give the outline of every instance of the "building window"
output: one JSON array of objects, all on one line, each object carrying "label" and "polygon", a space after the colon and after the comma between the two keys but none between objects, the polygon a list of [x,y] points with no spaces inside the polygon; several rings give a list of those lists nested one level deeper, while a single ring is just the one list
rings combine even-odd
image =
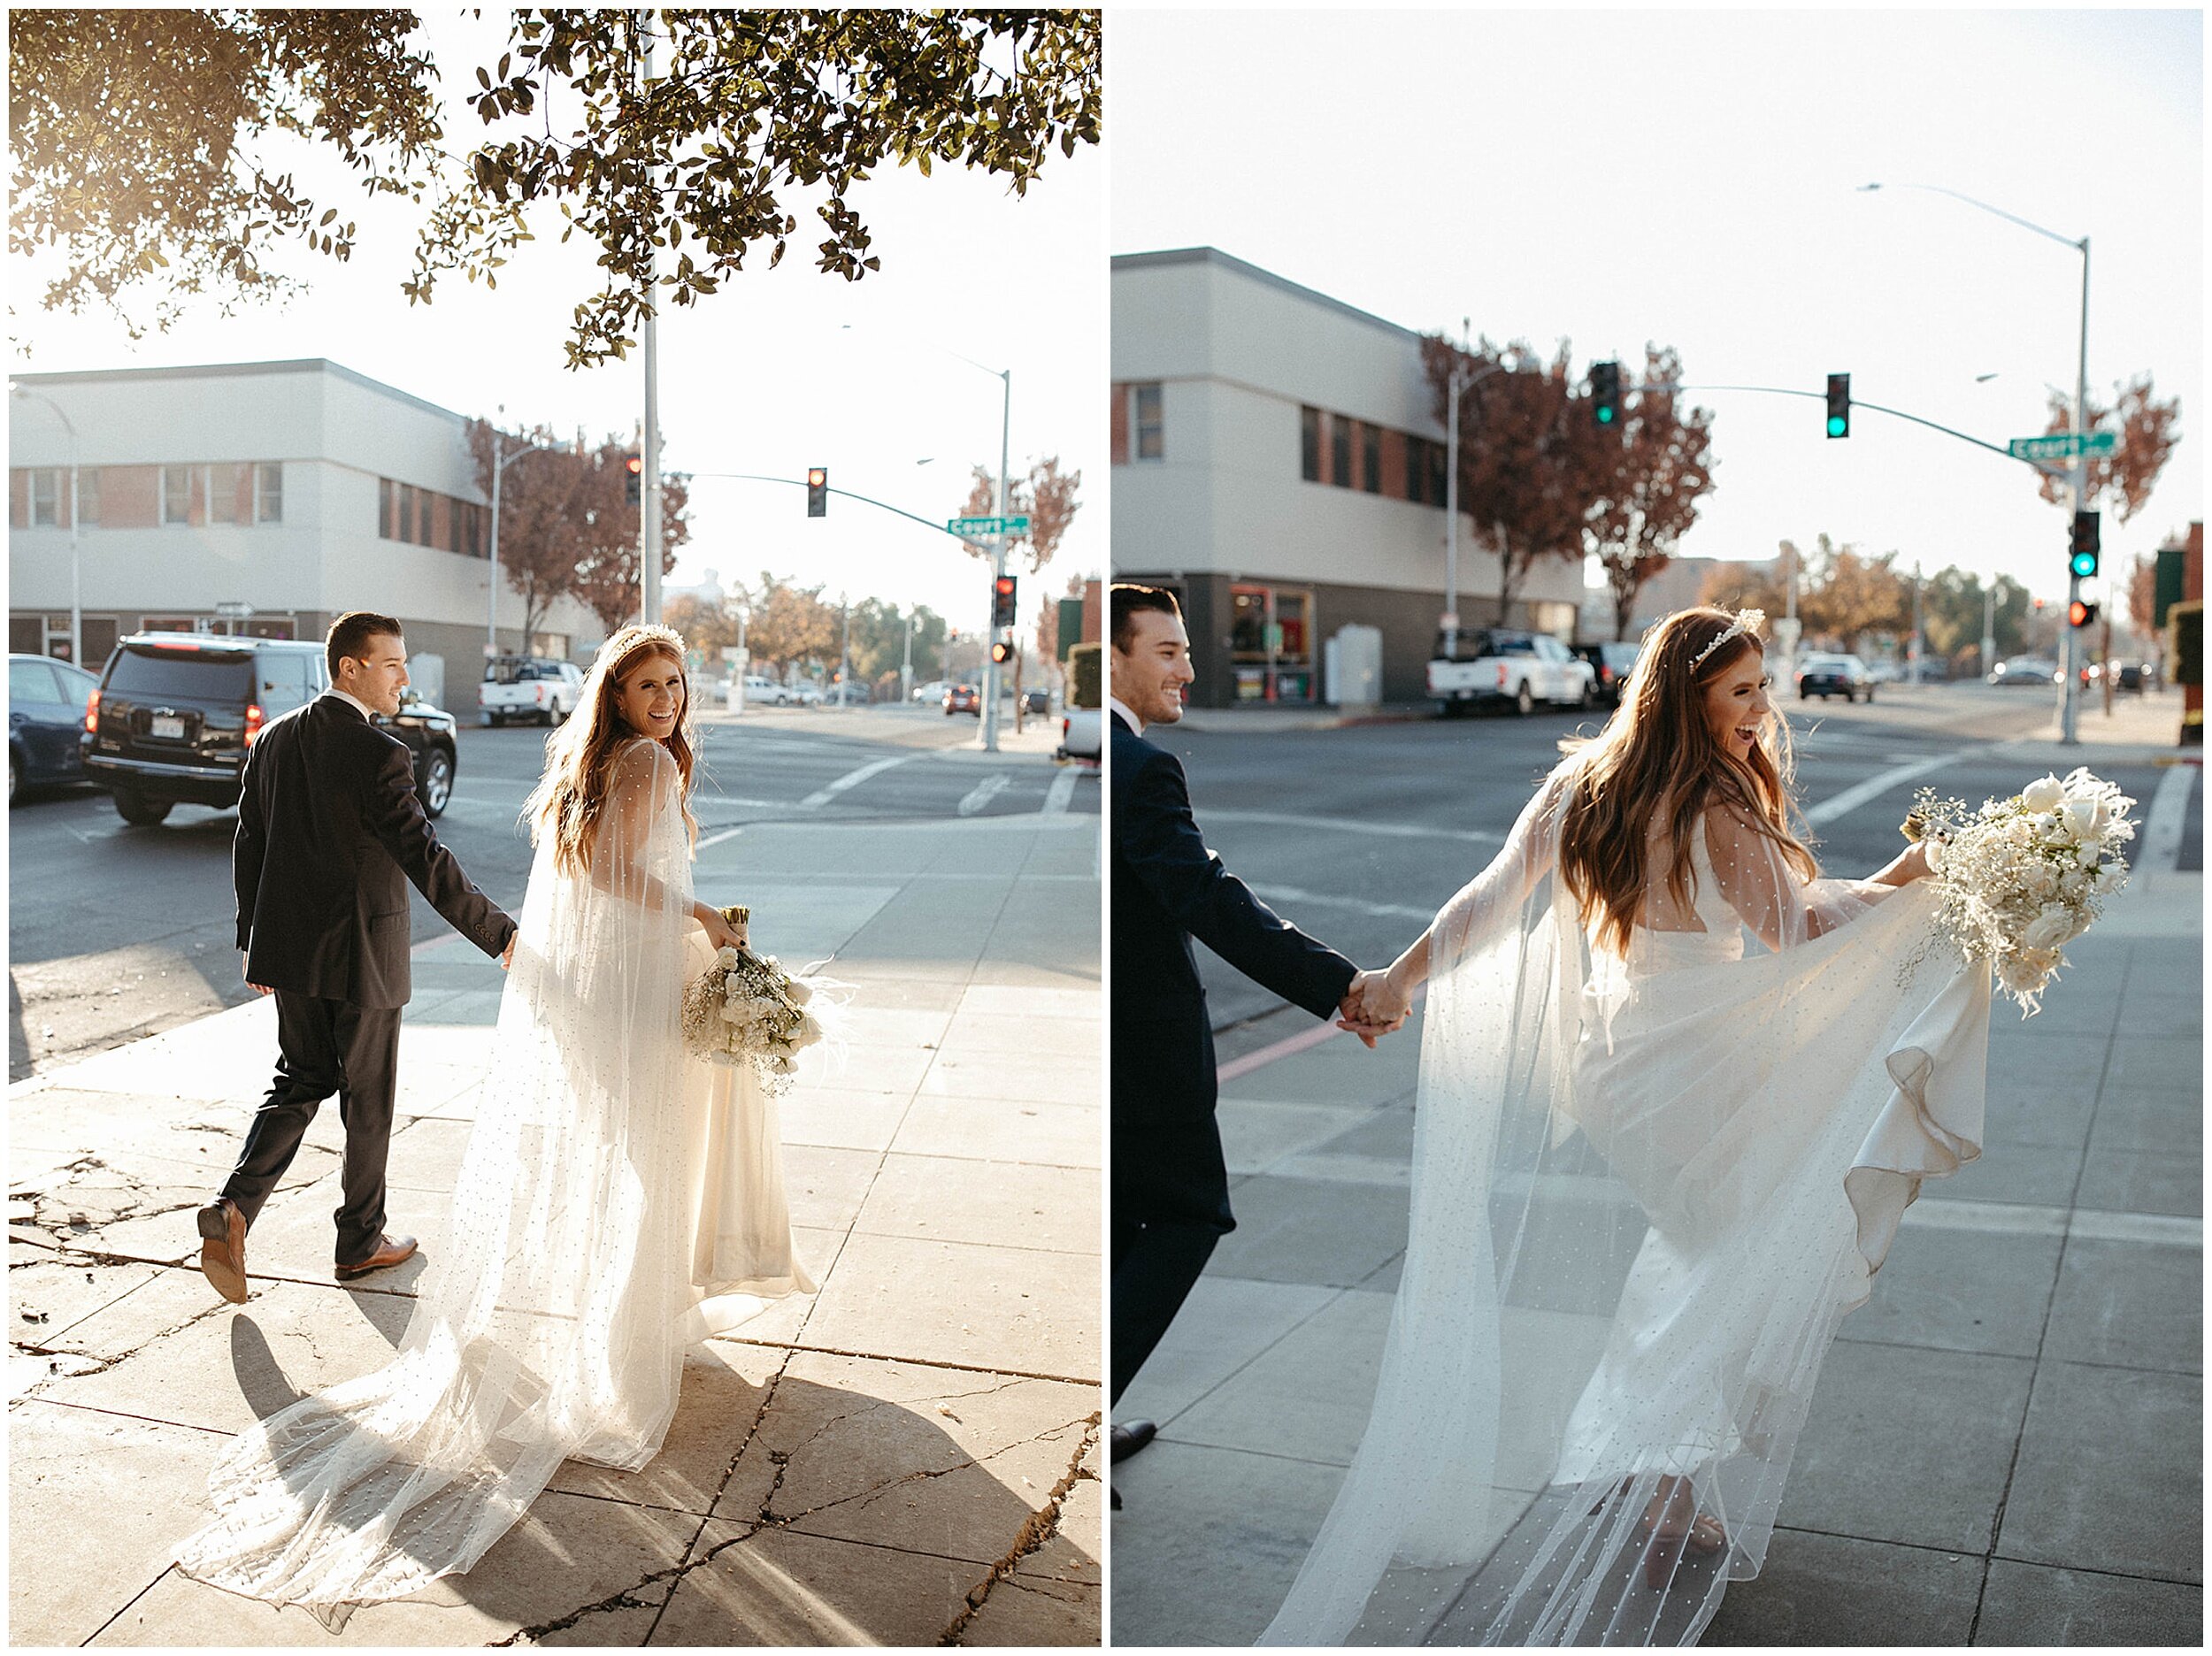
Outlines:
[{"label": "building window", "polygon": [[1331,483],[1338,487],[1350,487],[1352,480],[1351,455],[1351,437],[1353,422],[1340,415],[1332,415],[1331,419],[1331,457],[1332,466]]},{"label": "building window", "polygon": [[1135,386],[1136,412],[1136,457],[1139,461],[1164,459],[1164,433],[1161,385],[1155,384]]},{"label": "building window", "polygon": [[1310,406],[1301,408],[1301,473],[1305,481],[1320,482],[1321,426],[1321,411]]},{"label": "building window", "polygon": [[1429,467],[1429,483],[1428,499],[1431,504],[1443,506],[1447,500],[1446,464],[1447,455],[1444,446],[1430,442],[1425,444]]},{"label": "building window", "polygon": [[165,465],[161,468],[161,521],[164,525],[188,525],[190,520],[191,467],[184,465]]},{"label": "building window", "polygon": [[31,509],[30,513],[30,526],[58,526],[60,522],[59,509],[64,474],[60,468],[42,467],[30,469]]},{"label": "building window", "polygon": [[399,485],[399,508],[398,533],[396,538],[403,542],[411,542],[414,538],[414,525],[417,490],[411,486]]},{"label": "building window", "polygon": [[260,463],[256,468],[256,496],[255,522],[265,524],[281,523],[283,516],[283,469],[280,463]]},{"label": "building window", "polygon": [[1365,425],[1362,433],[1362,487],[1369,494],[1379,494],[1381,490],[1381,433],[1379,428],[1372,425]]},{"label": "building window", "polygon": [[241,469],[234,464],[214,464],[208,468],[208,520],[212,523],[236,523],[241,518]]},{"label": "building window", "polygon": [[433,528],[435,497],[431,491],[418,489],[414,491],[416,498],[417,528],[416,543],[426,548],[434,544]]},{"label": "building window", "polygon": [[379,479],[378,533],[380,539],[389,540],[394,538],[395,520],[394,484],[389,479]]},{"label": "building window", "polygon": [[88,525],[97,525],[100,521],[100,468],[81,468],[77,484],[77,513],[79,523]]}]

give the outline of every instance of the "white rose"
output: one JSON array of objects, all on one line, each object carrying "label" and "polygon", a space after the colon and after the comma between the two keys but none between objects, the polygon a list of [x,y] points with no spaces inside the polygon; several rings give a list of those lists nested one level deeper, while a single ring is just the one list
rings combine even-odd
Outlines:
[{"label": "white rose", "polygon": [[2057,886],[2059,879],[2047,863],[2039,862],[2028,868],[2024,877],[2024,884],[2029,894],[2039,899],[2047,898]]},{"label": "white rose", "polygon": [[717,953],[716,962],[718,967],[725,969],[737,966],[740,958],[738,951],[733,947],[723,946]]},{"label": "white rose", "polygon": [[2003,988],[2016,993],[2034,993],[2044,985],[2047,974],[2034,967],[2019,954],[2009,954],[2003,957],[1998,964],[1998,977]]},{"label": "white rose", "polygon": [[813,992],[810,986],[802,980],[794,978],[788,985],[786,992],[792,1004],[803,1007],[811,1000]]},{"label": "white rose", "polygon": [[822,1039],[823,1030],[818,1021],[810,1014],[802,1017],[794,1031],[794,1040],[802,1046],[815,1044]]},{"label": "white rose", "polygon": [[2101,862],[2090,874],[2093,891],[2101,895],[2117,889],[2124,882],[2125,877],[2124,866],[2116,861]]},{"label": "white rose", "polygon": [[2058,887],[2061,893],[2070,897],[2076,896],[2085,890],[2091,878],[2090,873],[2079,868],[2069,869],[2059,879]]},{"label": "white rose", "polygon": [[2067,800],[2059,811],[2060,821],[2068,837],[2077,841],[2085,840],[2093,837],[2097,830],[2098,802],[2091,798],[2078,798]]},{"label": "white rose", "polygon": [[2022,944],[2026,950],[2039,950],[2055,947],[2078,934],[2078,923],[2072,910],[2062,903],[2045,906],[2022,934]]},{"label": "white rose", "polygon": [[2022,791],[2022,803],[2031,811],[2044,812],[2055,809],[2065,798],[2065,787],[2055,776],[2048,775],[2030,784]]},{"label": "white rose", "polygon": [[2084,868],[2094,867],[2100,859],[2101,854],[2099,846],[2093,842],[2083,842],[2077,847],[2074,858]]}]

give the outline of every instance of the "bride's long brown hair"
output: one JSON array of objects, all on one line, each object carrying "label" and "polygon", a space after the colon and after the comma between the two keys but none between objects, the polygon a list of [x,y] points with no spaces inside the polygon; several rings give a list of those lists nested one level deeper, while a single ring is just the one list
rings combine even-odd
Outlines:
[{"label": "bride's long brown hair", "polygon": [[1763,644],[1750,631],[1739,633],[1691,665],[1736,619],[1727,612],[1701,607],[1670,615],[1647,632],[1619,708],[1595,738],[1562,745],[1580,756],[1562,817],[1557,870],[1578,904],[1586,931],[1594,925],[1600,945],[1624,956],[1647,899],[1650,827],[1661,816],[1671,851],[1666,888],[1678,908],[1689,908],[1693,838],[1702,813],[1716,803],[1732,807],[1749,826],[1774,842],[1790,865],[1809,880],[1818,874],[1815,858],[1788,824],[1793,803],[1793,755],[1786,720],[1777,715],[1744,759],[1734,758],[1715,739],[1702,703],[1706,688]]},{"label": "bride's long brown hair", "polygon": [[523,808],[535,846],[549,829],[554,834],[556,866],[579,878],[588,874],[618,748],[641,735],[622,718],[616,706],[622,678],[649,656],[666,657],[680,670],[680,703],[675,728],[664,745],[678,766],[684,820],[694,838],[697,828],[687,806],[695,761],[685,643],[680,634],[663,625],[634,625],[622,628],[603,644],[587,674],[576,711],[548,737],[546,770]]}]

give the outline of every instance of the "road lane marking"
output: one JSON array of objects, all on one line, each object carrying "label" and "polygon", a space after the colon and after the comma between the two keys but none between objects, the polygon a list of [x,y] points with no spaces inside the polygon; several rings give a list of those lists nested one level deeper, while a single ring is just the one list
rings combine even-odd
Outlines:
[{"label": "road lane marking", "polygon": [[736,837],[745,832],[742,825],[727,828],[704,836],[697,843],[694,850],[702,851]]},{"label": "road lane marking", "polygon": [[800,809],[817,809],[830,802],[841,794],[882,772],[921,756],[918,753],[908,752],[874,761],[838,778],[799,801]]},{"label": "road lane marking", "polygon": [[1066,813],[1079,777],[1072,768],[1064,768],[1056,776],[1048,792],[1041,814],[1054,815]]},{"label": "road lane marking", "polygon": [[2139,864],[2145,873],[2177,871],[2185,837],[2189,794],[2198,772],[2195,766],[2177,765],[2168,768],[2162,776],[2144,821]]},{"label": "road lane marking", "polygon": [[1009,773],[998,772],[988,776],[960,801],[956,809],[959,816],[965,817],[978,814],[999,794],[1010,785],[1011,778]]},{"label": "road lane marking", "polygon": [[1205,821],[1284,826],[1386,837],[1448,840],[1472,843],[1503,844],[1503,832],[1448,828],[1273,812],[1208,808],[1202,814]]},{"label": "road lane marking", "polygon": [[1438,908],[1369,902],[1363,900],[1319,893],[1289,886],[1251,885],[1248,887],[1271,905],[1290,903],[1351,909],[1376,918],[1413,918],[1425,923],[1433,919]]},{"label": "road lane marking", "polygon": [[1808,824],[1823,824],[1840,818],[1904,783],[1978,755],[1990,752],[2000,744],[1990,743],[1940,754],[1907,764],[1891,767],[1808,809],[1804,813]]}]

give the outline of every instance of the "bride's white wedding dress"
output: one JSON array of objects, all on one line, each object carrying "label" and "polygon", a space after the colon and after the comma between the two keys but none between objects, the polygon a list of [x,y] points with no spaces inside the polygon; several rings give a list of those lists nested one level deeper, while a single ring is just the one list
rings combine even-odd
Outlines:
[{"label": "bride's white wedding dress", "polygon": [[473,1564],[512,1525],[568,1458],[634,1470],[656,1454],[676,1406],[686,1346],[744,1319],[773,1297],[815,1288],[792,1246],[775,1108],[747,1069],[709,1066],[687,1056],[679,1027],[681,987],[710,957],[692,916],[689,841],[674,761],[658,743],[638,739],[619,752],[587,878],[557,870],[547,833],[534,864],[479,1112],[456,1177],[452,1209],[397,1353],[388,1367],[290,1405],[234,1439],[211,1474],[215,1520],[184,1543],[178,1558],[186,1573],[245,1595],[322,1609],[400,1597]]},{"label": "bride's white wedding dress", "polygon": [[1950,1173],[1980,1153],[1989,1001],[1987,970],[1931,948],[1932,887],[1799,880],[1771,846],[1724,811],[1709,812],[1693,835],[1694,879],[1686,903],[1667,891],[1662,855],[1624,958],[1594,948],[1554,866],[1570,758],[1525,809],[1498,859],[1446,906],[1435,921],[1417,1108],[1409,1243],[1371,1421],[1343,1487],[1264,1643],[1692,1644],[1713,1616],[1725,1583],[1757,1575],[1823,1360],[1840,1318],[1861,1304],[1921,1180]]}]

